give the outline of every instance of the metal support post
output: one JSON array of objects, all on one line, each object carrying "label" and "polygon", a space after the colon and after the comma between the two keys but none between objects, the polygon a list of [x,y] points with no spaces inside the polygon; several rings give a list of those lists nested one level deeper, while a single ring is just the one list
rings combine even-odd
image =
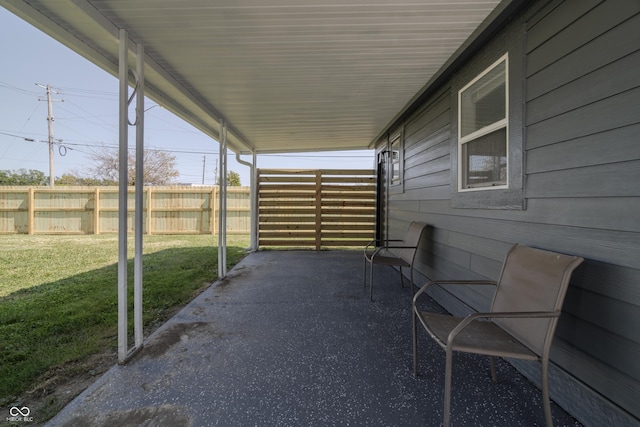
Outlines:
[{"label": "metal support post", "polygon": [[258,188],[257,173],[258,175],[257,166],[257,155],[255,149],[252,156],[253,158],[253,167],[251,171],[250,189],[251,205],[251,250],[256,251],[259,249],[258,236],[258,227],[259,223],[258,218],[259,211]]},{"label": "metal support post", "polygon": [[220,278],[225,277],[227,272],[226,267],[227,260],[226,257],[226,226],[227,204],[227,154],[226,123],[222,120],[220,132],[220,159],[219,184],[220,188],[219,195],[219,215],[218,246],[218,275]]},{"label": "metal support post", "polygon": [[119,164],[118,243],[118,363],[124,363],[127,356],[127,228],[128,206],[128,122],[128,37],[126,30],[120,28],[119,33]]},{"label": "metal support post", "polygon": [[136,99],[136,169],[135,190],[135,225],[134,229],[135,235],[134,280],[134,325],[135,345],[136,349],[141,349],[143,342],[143,318],[142,305],[143,283],[143,246],[144,190],[144,90],[145,86],[144,71],[144,62],[145,54],[143,45],[138,44],[136,55],[136,68],[138,81],[138,85]]}]

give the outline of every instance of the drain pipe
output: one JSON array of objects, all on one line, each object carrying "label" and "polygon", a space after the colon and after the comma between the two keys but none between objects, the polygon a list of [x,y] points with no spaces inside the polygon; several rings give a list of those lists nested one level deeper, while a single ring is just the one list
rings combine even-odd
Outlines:
[{"label": "drain pipe", "polygon": [[220,126],[220,151],[219,192],[219,216],[218,220],[219,224],[218,237],[218,277],[222,278],[226,277],[227,269],[227,241],[226,237],[227,201],[227,130],[225,121],[221,119]]},{"label": "drain pipe", "polygon": [[244,165],[250,168],[250,229],[251,237],[249,251],[256,251],[258,247],[257,240],[257,227],[258,223],[257,218],[257,196],[256,173],[256,154],[253,150],[253,163],[250,163],[240,158],[240,154],[236,152],[236,161],[240,164]]}]

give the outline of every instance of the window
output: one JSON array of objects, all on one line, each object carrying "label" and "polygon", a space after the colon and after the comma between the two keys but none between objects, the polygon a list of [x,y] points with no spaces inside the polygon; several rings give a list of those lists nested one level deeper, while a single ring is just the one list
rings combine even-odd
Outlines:
[{"label": "window", "polygon": [[508,66],[508,57],[506,54],[460,90],[458,96],[458,191],[469,191],[508,188]]},{"label": "window", "polygon": [[388,174],[389,190],[391,194],[402,194],[404,191],[404,147],[403,129],[399,129],[388,137],[387,148]]},{"label": "window", "polygon": [[391,185],[397,185],[401,184],[401,156],[400,135],[399,135],[392,141],[391,141],[390,160],[391,165],[390,169],[391,173]]}]

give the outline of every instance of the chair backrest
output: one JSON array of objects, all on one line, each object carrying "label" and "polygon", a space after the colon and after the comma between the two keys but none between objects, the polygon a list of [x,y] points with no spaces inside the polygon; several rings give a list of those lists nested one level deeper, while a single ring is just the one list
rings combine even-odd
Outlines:
[{"label": "chair backrest", "polygon": [[[411,222],[408,228],[402,243],[401,246],[413,247],[417,248],[418,245],[424,233],[427,228],[427,224],[422,223],[418,222]],[[413,262],[417,249],[399,249],[397,253],[401,257],[410,264],[413,264]]]},{"label": "chair backrest", "polygon": [[[491,308],[491,312],[560,311],[562,307],[572,273],[584,259],[580,257],[564,255],[523,246],[515,245],[507,254],[497,286]],[[493,319],[496,323],[506,330],[540,356],[548,353],[555,330],[558,318],[523,319]]]}]

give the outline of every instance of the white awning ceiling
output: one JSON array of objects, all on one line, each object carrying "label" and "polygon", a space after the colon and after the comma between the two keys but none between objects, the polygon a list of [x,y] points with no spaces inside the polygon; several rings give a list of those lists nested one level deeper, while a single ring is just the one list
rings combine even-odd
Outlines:
[{"label": "white awning ceiling", "polygon": [[396,2],[385,0],[87,0],[0,0],[0,4],[112,74],[118,75],[118,28],[127,29],[133,53],[138,42],[144,45],[146,54],[145,80],[147,96],[217,140],[221,119],[229,126],[229,148],[240,153],[257,153],[357,149],[367,148],[466,44],[511,2],[496,0],[415,0]]}]

